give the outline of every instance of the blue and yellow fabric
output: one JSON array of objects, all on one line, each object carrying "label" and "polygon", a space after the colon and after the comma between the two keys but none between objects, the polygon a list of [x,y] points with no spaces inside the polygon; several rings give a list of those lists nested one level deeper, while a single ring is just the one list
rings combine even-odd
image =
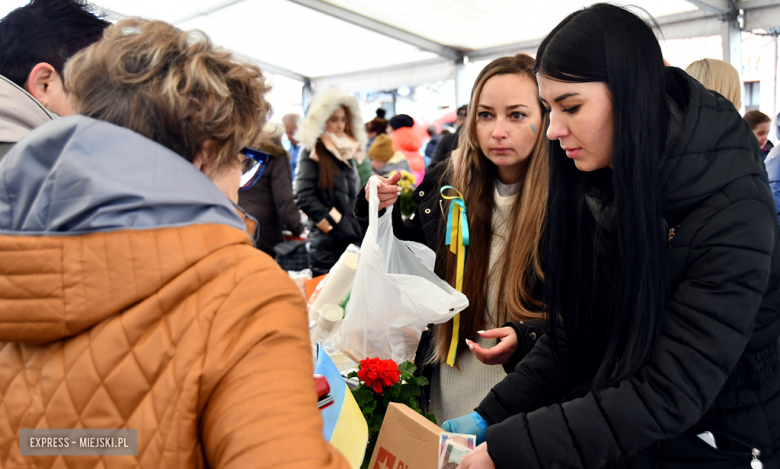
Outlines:
[{"label": "blue and yellow fabric", "polygon": [[[447,227],[445,245],[450,246],[450,251],[457,256],[457,260],[456,283],[455,287],[459,292],[463,292],[463,279],[466,257],[466,250],[469,243],[470,236],[467,218],[465,201],[462,194],[458,190],[451,186],[442,186],[441,193],[443,198],[451,201],[447,222]],[[456,360],[459,341],[460,312],[453,317],[453,323],[452,336],[446,362],[449,366],[454,366]],[[458,194],[455,196],[448,196],[444,194],[448,190],[453,190]]]},{"label": "blue and yellow fabric", "polygon": [[317,362],[315,368],[315,373],[326,377],[330,386],[330,393],[334,399],[334,403],[321,411],[324,422],[323,431],[324,437],[328,441],[345,456],[353,469],[357,469],[361,466],[364,456],[368,439],[368,427],[359,407],[336,366],[325,351],[318,344],[317,349]]}]

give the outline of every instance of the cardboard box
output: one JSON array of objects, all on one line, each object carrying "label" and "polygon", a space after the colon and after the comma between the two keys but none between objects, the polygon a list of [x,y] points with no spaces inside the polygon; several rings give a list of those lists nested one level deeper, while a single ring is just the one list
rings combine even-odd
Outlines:
[{"label": "cardboard box", "polygon": [[368,469],[436,469],[438,462],[438,446],[441,429],[430,421],[407,406],[395,403],[391,403],[388,407]]}]

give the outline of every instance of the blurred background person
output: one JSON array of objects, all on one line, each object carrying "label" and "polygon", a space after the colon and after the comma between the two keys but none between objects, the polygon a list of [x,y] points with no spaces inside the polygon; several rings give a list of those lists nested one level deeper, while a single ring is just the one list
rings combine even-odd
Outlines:
[{"label": "blurred background person", "polygon": [[268,154],[270,158],[262,175],[252,187],[239,192],[239,204],[246,212],[257,220],[259,229],[259,235],[255,246],[275,258],[274,247],[278,244],[284,242],[283,231],[288,229],[295,237],[303,233],[304,227],[300,214],[293,200],[292,180],[288,154],[282,146],[281,138],[285,133],[285,127],[282,123],[268,122],[263,129],[263,139],[256,143],[255,148]]},{"label": "blurred background person", "polygon": [[420,151],[422,144],[420,138],[413,128],[414,124],[414,120],[411,116],[404,114],[400,114],[393,117],[388,121],[392,131],[393,148],[397,151],[403,152],[411,168],[412,173],[418,182],[421,181],[425,173],[425,166],[424,159]]},{"label": "blurred background person", "polygon": [[282,137],[282,146],[289,156],[289,159],[293,180],[295,175],[299,155],[301,147],[294,137],[298,127],[298,123],[300,120],[300,115],[291,113],[283,116],[282,121],[285,131]]},{"label": "blurred background person", "polygon": [[411,172],[411,168],[403,152],[394,150],[392,144],[392,138],[386,134],[380,134],[375,140],[369,151],[369,157],[375,173],[384,177],[388,177],[394,171],[398,172],[403,171]]},{"label": "blurred background person", "polygon": [[438,142],[439,138],[435,125],[430,125],[427,129],[427,133],[430,139],[427,143],[425,147],[424,153],[425,163],[426,168],[430,165],[436,146]]},{"label": "blurred background person", "polygon": [[[14,278],[13,295],[0,297],[0,367],[20,373],[0,374],[2,408],[14,410],[0,434],[4,465],[16,467],[89,467],[103,459],[95,456],[21,456],[18,451],[20,428],[127,428],[139,430],[138,456],[111,456],[111,464],[145,468],[348,468],[345,458],[325,442],[315,388],[306,310],[300,291],[272,260],[253,247],[249,234],[255,226],[236,207],[239,187],[250,185],[262,169],[265,159],[246,146],[257,141],[269,110],[266,79],[256,65],[238,62],[230,53],[214,47],[203,33],[185,32],[163,22],[127,18],[108,28],[102,39],[74,56],[65,66],[64,81],[75,115],[40,126],[14,147],[0,164],[0,231],[0,278]],[[32,372],[36,380],[18,380]],[[47,405],[29,405],[43,398]]]},{"label": "blurred background person", "polygon": [[433,164],[444,160],[448,158],[453,150],[457,148],[459,143],[460,133],[462,126],[466,119],[468,112],[468,105],[461,105],[456,112],[456,129],[454,133],[441,136],[436,146],[431,162]]},{"label": "blurred background person", "polygon": [[360,190],[360,179],[356,167],[367,158],[362,146],[367,141],[357,99],[335,86],[315,96],[295,137],[301,144],[303,148],[295,181],[295,203],[308,216],[310,232],[306,241],[311,269],[315,276],[326,274],[350,244],[360,244],[362,237],[357,221],[352,212],[353,201]]},{"label": "blurred background person", "polygon": [[103,31],[110,23],[93,14],[85,2],[76,0],[35,0],[22,7],[15,9],[0,21],[0,159],[17,142],[31,130],[53,119],[56,115],[65,116],[72,114],[67,92],[62,83],[62,74],[65,63],[75,53],[100,39]]},{"label": "blurred background person", "polygon": [[740,80],[738,71],[729,63],[725,61],[716,59],[706,58],[694,62],[685,68],[685,72],[698,81],[707,89],[714,91],[720,94],[732,103],[738,111],[741,106],[742,85]]},{"label": "blurred background person", "polygon": [[762,112],[755,110],[747,112],[744,116],[744,119],[749,125],[758,142],[760,153],[762,160],[765,160],[767,156],[774,146],[772,142],[768,139],[770,130],[771,118]]},{"label": "blurred background person", "polygon": [[368,140],[366,144],[366,151],[367,153],[374,141],[379,135],[383,134],[387,134],[388,122],[386,119],[377,116],[373,119],[365,124],[366,133],[367,133]]}]

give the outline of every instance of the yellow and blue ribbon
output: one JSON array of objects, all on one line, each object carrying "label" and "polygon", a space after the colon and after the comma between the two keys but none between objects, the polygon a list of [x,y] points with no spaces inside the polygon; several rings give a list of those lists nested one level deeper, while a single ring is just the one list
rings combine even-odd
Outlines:
[{"label": "yellow and blue ribbon", "polygon": [[[458,190],[451,186],[445,186],[441,188],[441,194],[444,199],[451,201],[447,222],[447,227],[445,245],[450,246],[450,251],[457,256],[456,287],[457,291],[462,292],[463,288],[463,279],[466,256],[466,249],[469,244],[469,230],[467,218],[465,201],[462,194]],[[451,366],[455,365],[459,340],[460,312],[453,317],[453,323],[452,336],[450,344],[446,363]],[[446,196],[444,192],[450,189],[454,190],[458,194],[455,196]]]}]

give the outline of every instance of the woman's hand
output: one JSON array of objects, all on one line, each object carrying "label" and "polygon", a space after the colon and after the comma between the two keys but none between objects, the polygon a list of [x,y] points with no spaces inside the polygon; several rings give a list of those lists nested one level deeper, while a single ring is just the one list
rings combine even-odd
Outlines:
[{"label": "woman's hand", "polygon": [[487,442],[481,444],[473,451],[464,457],[457,469],[495,469],[495,466],[487,451]]},{"label": "woman's hand", "polygon": [[485,331],[478,331],[481,337],[486,338],[500,338],[501,340],[497,345],[489,349],[482,348],[478,343],[467,340],[466,341],[472,353],[483,363],[489,365],[504,364],[510,361],[518,347],[518,338],[515,330],[511,327],[504,327]]},{"label": "woman's hand", "polygon": [[[378,181],[377,191],[380,203],[379,210],[394,205],[401,192],[401,188],[396,185],[401,179],[401,173],[397,173],[388,179],[378,175],[371,176]],[[365,188],[366,200],[369,201],[370,195],[370,179]]]}]

